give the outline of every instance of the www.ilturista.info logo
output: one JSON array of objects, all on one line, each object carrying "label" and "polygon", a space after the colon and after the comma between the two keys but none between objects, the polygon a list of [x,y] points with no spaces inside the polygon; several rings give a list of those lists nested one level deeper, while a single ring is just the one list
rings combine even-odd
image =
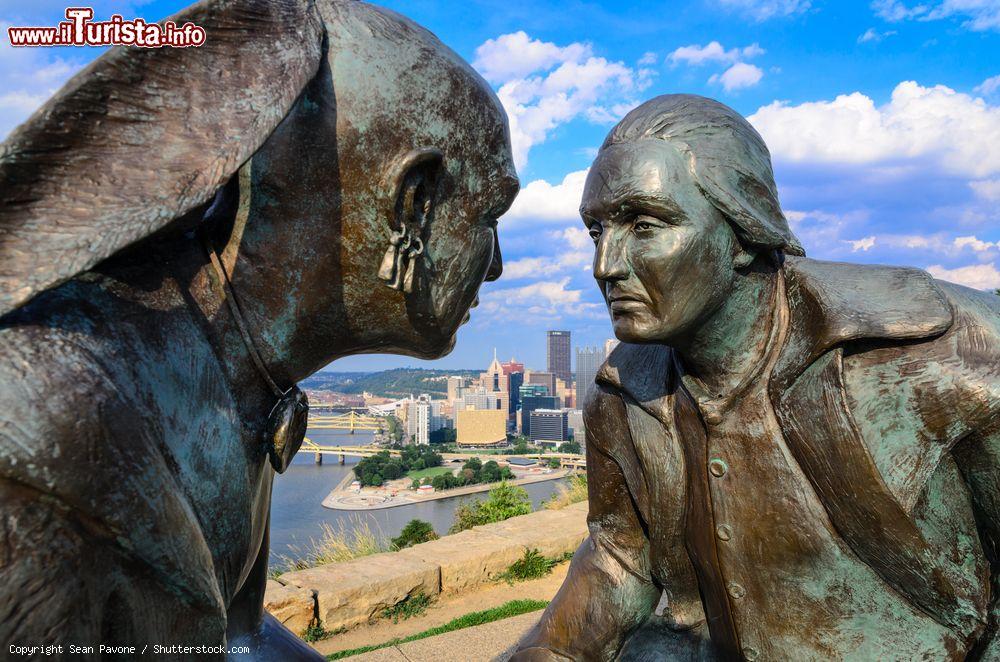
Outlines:
[{"label": "www.ilturista.info logo", "polygon": [[135,46],[149,48],[202,46],[207,38],[204,28],[188,22],[181,26],[172,21],[166,21],[162,24],[148,23],[140,18],[126,20],[120,15],[112,15],[108,21],[92,21],[95,11],[89,7],[70,7],[65,10],[66,20],[53,27],[7,27],[8,35],[11,45],[17,47],[66,46],[95,46],[116,45]]}]

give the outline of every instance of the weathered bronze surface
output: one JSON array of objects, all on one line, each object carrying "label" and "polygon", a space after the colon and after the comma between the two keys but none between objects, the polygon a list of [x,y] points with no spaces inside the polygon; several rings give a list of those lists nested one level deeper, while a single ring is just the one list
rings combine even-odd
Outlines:
[{"label": "weathered bronze surface", "polygon": [[[247,645],[250,659],[283,660],[318,656],[261,609],[268,557],[268,520],[274,467],[282,470],[301,435],[303,401],[290,387],[339,356],[387,351],[429,358],[447,354],[483,280],[497,278],[502,268],[495,225],[517,190],[505,113],[485,81],[433,35],[397,14],[358,2],[287,0],[213,0],[196,4],[172,19],[205,27],[208,41],[199,49],[112,49],[79,74],[0,147],[0,590],[0,641],[7,644]],[[388,284],[380,275],[384,255],[405,250]],[[163,659],[221,659],[226,654],[179,650]],[[218,254],[221,276],[208,257]]]},{"label": "weathered bronze surface", "polygon": [[596,243],[594,275],[608,304],[619,346],[602,368],[586,411],[591,536],[577,552],[563,587],[534,630],[522,640],[516,660],[830,660],[948,660],[1000,658],[997,587],[1000,492],[1000,297],[932,279],[921,270],[807,260],[780,211],[767,148],[752,127],[732,109],[700,96],[672,95],[655,98],[629,113],[606,139],[587,178],[581,213]]}]

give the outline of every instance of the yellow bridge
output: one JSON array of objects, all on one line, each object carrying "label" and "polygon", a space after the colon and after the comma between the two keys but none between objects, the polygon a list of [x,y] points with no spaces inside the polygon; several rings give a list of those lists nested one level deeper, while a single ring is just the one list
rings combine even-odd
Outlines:
[{"label": "yellow bridge", "polygon": [[359,414],[352,410],[348,413],[337,415],[313,415],[309,417],[308,427],[312,430],[346,430],[353,434],[356,430],[365,431],[383,432],[387,426],[385,417]]}]

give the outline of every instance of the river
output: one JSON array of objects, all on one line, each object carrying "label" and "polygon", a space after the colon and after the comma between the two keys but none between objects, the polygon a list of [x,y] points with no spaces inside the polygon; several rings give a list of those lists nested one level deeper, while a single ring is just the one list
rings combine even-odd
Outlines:
[{"label": "river", "polygon": [[[275,564],[283,557],[299,558],[312,540],[321,537],[321,523],[328,523],[338,530],[342,523],[345,529],[351,529],[360,521],[366,521],[373,530],[387,537],[396,536],[409,521],[415,518],[430,522],[438,534],[445,534],[453,522],[455,509],[463,502],[485,498],[487,493],[482,493],[431,501],[423,503],[369,511],[340,511],[324,508],[320,503],[360,459],[348,457],[344,466],[340,466],[335,456],[326,455],[322,466],[315,465],[314,454],[305,452],[296,456],[284,474],[275,476],[271,513],[271,563]],[[322,445],[368,445],[372,438],[371,433],[349,434],[326,429],[308,432],[309,438]],[[555,492],[558,481],[553,480],[524,485],[536,508]]]}]

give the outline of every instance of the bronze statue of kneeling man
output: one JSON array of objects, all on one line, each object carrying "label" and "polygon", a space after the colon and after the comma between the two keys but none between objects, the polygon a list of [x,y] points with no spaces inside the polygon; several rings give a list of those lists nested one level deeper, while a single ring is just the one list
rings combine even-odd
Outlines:
[{"label": "bronze statue of kneeling man", "polygon": [[199,49],[113,47],[74,78],[0,146],[0,644],[64,644],[63,659],[79,659],[67,646],[106,644],[167,647],[157,660],[323,660],[322,656],[261,608],[268,569],[271,489],[303,438],[307,402],[294,384],[341,356],[386,351],[431,359],[448,353],[482,283],[503,271],[495,224],[518,191],[506,115],[495,94],[473,69],[429,32],[391,11],[348,0],[204,0],[171,18],[204,27],[207,40]]},{"label": "bronze statue of kneeling man", "polygon": [[596,244],[593,273],[606,299],[617,338],[623,341],[600,371],[586,409],[590,536],[577,551],[564,585],[535,628],[522,641],[515,660],[955,660],[1000,658],[996,583],[1000,504],[1000,297],[936,280],[916,269],[834,263],[807,259],[781,213],[766,145],[752,127],[730,108],[698,96],[670,95],[653,99],[629,113],[607,137],[588,175],[580,213]]}]

